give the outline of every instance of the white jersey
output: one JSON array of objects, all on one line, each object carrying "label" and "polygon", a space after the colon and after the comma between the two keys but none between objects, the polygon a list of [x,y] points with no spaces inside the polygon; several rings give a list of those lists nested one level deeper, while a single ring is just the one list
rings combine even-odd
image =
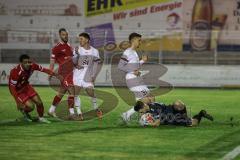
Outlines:
[{"label": "white jersey", "polygon": [[99,54],[98,50],[91,46],[89,50],[84,49],[84,48],[79,46],[77,52],[75,49],[73,55],[76,56],[78,54],[81,58],[81,62],[78,62],[82,64],[80,64],[83,68],[84,69],[79,69],[75,68],[75,70],[78,70],[79,75],[76,75],[81,79],[83,79],[86,73],[88,67],[94,63],[89,62],[94,59],[89,57],[93,57],[100,58],[99,55]]},{"label": "white jersey", "polygon": [[[139,60],[139,57],[136,51],[131,48],[129,48],[125,50],[123,54],[123,58],[124,57],[127,59],[128,63],[137,64],[141,65],[145,62],[141,60]],[[128,72],[126,75],[126,79],[131,79],[137,77],[132,73],[134,72]]]},{"label": "white jersey", "polygon": [[[75,57],[78,53],[79,56],[85,57],[90,56],[98,58],[100,58],[99,55],[99,51],[93,47],[91,45],[89,50],[84,49],[84,48],[79,46],[77,50],[74,50],[73,56],[74,55]],[[81,66],[85,67],[83,68],[88,67],[89,64],[92,64],[88,62],[92,59],[87,58],[85,59],[83,59],[83,64],[82,62]]]},{"label": "white jersey", "polygon": [[86,82],[84,78],[85,78],[86,74],[87,71],[89,67],[92,67],[94,59],[96,58],[100,59],[99,53],[98,50],[91,46],[89,50],[84,49],[84,48],[79,46],[76,50],[75,48],[73,55],[76,56],[80,57],[79,58],[77,64],[82,67],[81,69],[75,68],[73,74],[73,79],[74,85],[80,86],[85,88],[86,87],[93,86],[91,82]]},{"label": "white jersey", "polygon": [[[134,70],[139,69],[140,67],[144,62],[143,60],[139,60],[139,57],[136,51],[131,48],[129,48],[125,50],[122,56],[119,65],[119,69],[125,71],[126,73],[126,77],[125,75],[127,87],[135,94],[136,101],[143,98],[149,94],[150,92],[146,85],[145,86],[143,82],[142,84],[143,79],[142,81],[141,77],[137,77],[134,73]],[[128,67],[124,69],[124,66],[128,66]],[[135,79],[136,81],[133,80]]]}]

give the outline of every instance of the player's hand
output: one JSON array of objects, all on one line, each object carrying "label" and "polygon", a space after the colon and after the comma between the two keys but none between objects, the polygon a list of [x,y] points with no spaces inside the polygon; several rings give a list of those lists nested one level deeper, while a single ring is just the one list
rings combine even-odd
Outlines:
[{"label": "player's hand", "polygon": [[141,75],[141,72],[139,70],[135,70],[134,73],[134,75],[139,76]]},{"label": "player's hand", "polygon": [[160,119],[157,119],[154,123],[153,127],[158,127],[160,124]]},{"label": "player's hand", "polygon": [[148,56],[146,55],[142,55],[142,59],[140,59],[144,61],[144,62],[148,61]]}]

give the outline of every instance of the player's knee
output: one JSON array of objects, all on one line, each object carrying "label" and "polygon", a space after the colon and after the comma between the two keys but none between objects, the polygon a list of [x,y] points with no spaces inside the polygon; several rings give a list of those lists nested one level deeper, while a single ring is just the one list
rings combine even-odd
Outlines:
[{"label": "player's knee", "polygon": [[57,95],[60,99],[64,96],[64,94],[59,92]]},{"label": "player's knee", "polygon": [[38,106],[42,105],[41,106],[43,105],[42,101],[36,101],[36,105]]},{"label": "player's knee", "polygon": [[95,96],[93,88],[90,87],[85,90],[87,90],[87,94],[92,97],[96,97]]}]

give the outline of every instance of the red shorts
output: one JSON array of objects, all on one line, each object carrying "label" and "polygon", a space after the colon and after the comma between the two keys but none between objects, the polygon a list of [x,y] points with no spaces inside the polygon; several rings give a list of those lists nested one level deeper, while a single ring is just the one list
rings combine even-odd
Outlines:
[{"label": "red shorts", "polygon": [[18,90],[17,95],[18,96],[14,97],[16,101],[17,105],[20,101],[20,103],[25,104],[25,102],[32,98],[33,97],[37,95],[37,93],[31,85],[28,85],[26,86],[19,91]]},{"label": "red shorts", "polygon": [[73,72],[69,73],[68,75],[64,75],[63,78],[63,82],[62,80],[61,85],[65,88],[67,88],[74,85],[73,82]]}]

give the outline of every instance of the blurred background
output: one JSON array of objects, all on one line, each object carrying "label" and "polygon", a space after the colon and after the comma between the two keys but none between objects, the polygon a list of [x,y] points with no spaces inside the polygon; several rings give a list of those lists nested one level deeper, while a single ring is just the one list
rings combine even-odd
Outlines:
[{"label": "blurred background", "polygon": [[[57,0],[43,0],[39,1],[31,0],[0,0],[0,84],[7,84],[10,69],[18,63],[18,58],[20,54],[29,54],[35,61],[48,67],[52,47],[59,41],[58,30],[63,27],[69,31],[69,43],[75,48],[78,44],[78,34],[82,32],[88,32],[91,37],[91,44],[99,50],[104,63],[102,70],[98,77],[96,85],[112,86],[111,77],[111,64],[118,63],[118,59],[114,59],[113,55],[121,54],[128,45],[128,35],[132,32],[137,32],[143,35],[142,47],[138,50],[140,54],[146,54],[150,57],[148,65],[155,64],[163,64],[168,70],[160,79],[168,82],[177,87],[225,87],[238,88],[240,85],[240,73],[239,69],[240,59],[240,0],[234,0],[137,0]],[[33,84],[44,85],[48,84],[46,75],[35,73],[31,80]],[[154,66],[156,70],[161,68]]]}]

